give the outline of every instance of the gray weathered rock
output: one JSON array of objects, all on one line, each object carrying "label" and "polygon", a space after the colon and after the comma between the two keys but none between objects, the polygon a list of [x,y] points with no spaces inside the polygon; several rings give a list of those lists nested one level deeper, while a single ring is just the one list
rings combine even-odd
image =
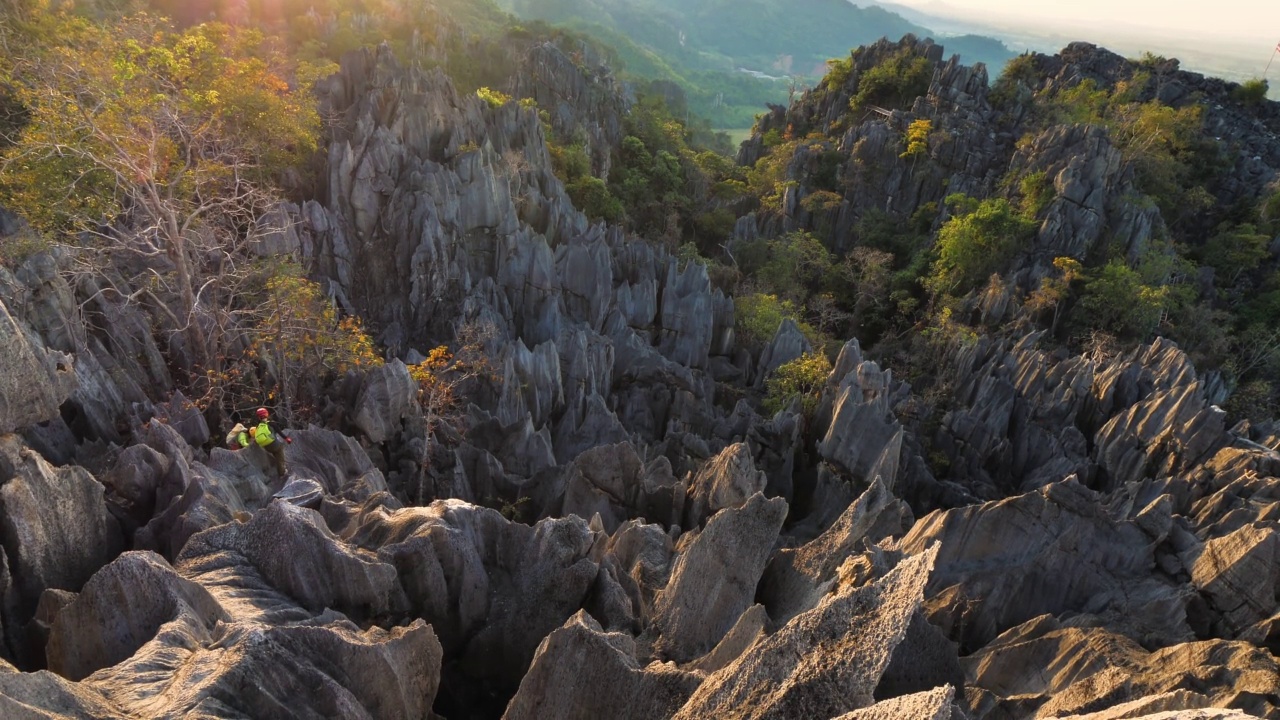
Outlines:
[{"label": "gray weathered rock", "polygon": [[753,603],[757,584],[786,515],[787,504],[778,497],[767,501],[761,493],[756,493],[742,507],[720,510],[690,542],[676,560],[669,584],[657,595],[651,631],[659,636],[654,643],[655,655],[680,662],[690,661],[712,650]]},{"label": "gray weathered rock", "polygon": [[203,629],[203,642],[209,642],[216,622],[228,620],[229,616],[204,588],[178,576],[164,559],[152,553],[130,552],[121,556],[94,575],[77,597],[57,614],[46,651],[49,669],[71,680],[81,680],[97,670],[114,665],[126,659],[154,637],[163,625],[176,620],[194,631]]},{"label": "gray weathered rock", "polygon": [[[982,703],[976,717],[1000,717],[1003,711],[1047,717],[1090,713],[1177,689],[1195,688],[1204,698],[1181,696],[1182,707],[1233,707],[1259,717],[1273,716],[1278,710],[1273,688],[1280,686],[1280,663],[1267,651],[1245,643],[1216,640],[1185,643],[1148,651],[1136,643],[1103,627],[1098,618],[1085,615],[1064,622],[1045,615],[1013,628],[982,649],[962,659],[971,686],[996,696]],[[1211,685],[1199,680],[1210,667],[1217,678]],[[1156,706],[1149,710],[1173,709]]]},{"label": "gray weathered rock", "polygon": [[764,473],[756,470],[750,449],[745,443],[736,443],[726,448],[704,465],[693,478],[689,488],[689,496],[684,522],[685,527],[692,528],[700,526],[709,518],[722,509],[741,507],[754,495],[764,491],[767,483]]},{"label": "gray weathered rock", "polygon": [[1135,522],[1109,516],[1095,494],[1070,478],[1033,493],[983,505],[932,514],[918,521],[897,547],[912,554],[937,544],[940,548],[930,587],[929,619],[954,638],[977,648],[1006,630],[1043,613],[1087,612],[1109,615],[1123,631],[1140,640],[1165,643],[1189,640],[1192,634],[1186,623],[1187,592],[1155,573],[1155,554],[1150,536]]},{"label": "gray weathered rock", "polygon": [[766,378],[782,365],[812,351],[812,347],[799,328],[793,320],[787,318],[778,327],[769,345],[762,351],[756,376],[758,385],[763,385]]},{"label": "gray weathered rock", "polygon": [[1254,523],[1227,535],[1207,541],[1191,568],[1191,581],[1221,619],[1221,626],[1213,628],[1215,637],[1239,637],[1243,631],[1274,616],[1280,607],[1280,532],[1273,523]]},{"label": "gray weathered rock", "polygon": [[923,598],[924,590],[938,550],[934,547],[903,562],[881,581],[867,587],[839,589],[819,606],[796,617],[775,634],[762,639],[730,665],[708,677],[674,719],[681,720],[710,717],[725,718],[757,718],[832,717],[874,704],[873,692]]},{"label": "gray weathered rock", "polygon": [[876,542],[886,535],[902,533],[904,515],[909,518],[909,512],[902,503],[891,495],[880,478],[876,478],[871,485],[840,517],[833,526],[817,538],[801,547],[781,549],[771,559],[762,579],[759,593],[775,624],[784,624],[796,615],[815,607],[837,579],[837,570],[863,541]]},{"label": "gray weathered rock", "polygon": [[701,681],[700,676],[677,669],[672,663],[655,663],[643,668],[637,663],[635,640],[626,634],[604,632],[592,617],[580,611],[561,628],[550,633],[539,647],[529,670],[503,716],[504,720],[531,720],[540,718],[646,720],[669,717],[684,704]]},{"label": "gray weathered rock", "polygon": [[845,375],[835,390],[831,421],[818,448],[822,457],[847,476],[861,483],[869,483],[879,476],[891,490],[896,481],[903,430],[890,409],[888,394],[891,376],[872,362],[861,362]]},{"label": "gray weathered rock", "polygon": [[[120,698],[129,718],[142,714],[158,717],[276,717],[290,720],[317,717],[347,717],[371,720],[426,717],[439,684],[441,650],[429,627],[421,621],[387,631],[375,627],[364,631],[337,615],[309,624],[273,626],[241,621],[219,627],[211,644],[193,646],[174,624],[166,627],[170,633],[145,646],[130,660],[94,674],[84,684],[109,697]],[[174,675],[192,680],[177,692],[171,686]],[[156,668],[172,668],[174,672],[155,672]]]},{"label": "gray weathered rock", "polygon": [[55,468],[24,446],[18,437],[0,435],[0,508],[0,529],[21,617],[26,618],[33,612],[42,592],[48,588],[78,591],[93,574],[123,550],[123,541],[117,521],[109,514],[104,499],[104,488],[84,469],[77,466]]},{"label": "gray weathered rock", "polygon": [[429,507],[388,511],[380,508],[364,515],[350,538],[356,545],[376,551],[380,560],[394,567],[414,615],[425,619],[438,629],[446,651],[460,657],[472,676],[516,688],[542,639],[580,609],[598,574],[600,567],[587,556],[596,538],[582,518],[547,519],[532,527],[508,521],[497,512],[453,500],[435,502]]},{"label": "gray weathered rock", "polygon": [[367,373],[356,404],[354,423],[373,443],[382,443],[399,433],[402,420],[416,408],[418,387],[404,363],[398,360],[393,360]]},{"label": "gray weathered rock", "polygon": [[394,567],[375,558],[372,554],[349,545],[334,535],[317,512],[276,500],[254,515],[248,523],[228,523],[193,536],[176,559],[179,566],[218,555],[229,556],[237,561],[252,564],[267,582],[312,612],[332,608],[359,618],[407,608],[407,603]]},{"label": "gray weathered rock", "polygon": [[316,480],[331,494],[349,498],[359,502],[378,492],[385,492],[388,488],[382,472],[376,468],[364,449],[352,438],[333,431],[311,428],[303,430],[290,431],[289,436],[293,442],[285,446],[290,476]]},{"label": "gray weathered rock", "polygon": [[0,357],[6,358],[0,374],[0,434],[10,433],[24,426],[56,417],[60,406],[70,395],[76,385],[72,359],[64,354],[49,350],[42,345],[30,330],[24,328],[0,300]]},{"label": "gray weathered rock", "polygon": [[955,693],[955,688],[949,684],[932,690],[898,697],[879,702],[874,705],[842,715],[834,720],[896,720],[909,718],[913,720],[950,720],[954,717],[952,713],[952,703]]},{"label": "gray weathered rock", "polygon": [[558,515],[576,515],[585,519],[599,514],[605,530],[611,534],[626,520],[640,518],[666,525],[678,524],[685,501],[684,484],[676,480],[666,459],[660,458],[645,465],[641,460],[631,442],[598,446],[580,454],[565,470],[563,500]]}]

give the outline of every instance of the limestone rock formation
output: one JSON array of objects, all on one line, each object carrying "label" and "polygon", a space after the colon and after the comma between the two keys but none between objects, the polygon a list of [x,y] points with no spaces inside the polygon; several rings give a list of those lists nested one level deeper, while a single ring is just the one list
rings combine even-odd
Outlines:
[{"label": "limestone rock formation", "polygon": [[[998,717],[1008,713],[1041,717],[1087,714],[1127,703],[1145,702],[1148,712],[1216,707],[1237,709],[1258,717],[1275,717],[1279,709],[1274,692],[1280,679],[1280,665],[1269,651],[1243,643],[1214,640],[1171,645],[1151,651],[1105,628],[1098,617],[1085,615],[1065,622],[1043,615],[1006,632],[995,641],[962,660],[971,683],[969,702],[978,717]],[[1198,681],[1207,671],[1220,676],[1211,686]],[[1194,691],[1152,702],[1151,697],[1180,690]]]},{"label": "limestone rock formation", "polygon": [[783,549],[774,554],[761,581],[760,594],[769,610],[771,619],[776,623],[785,623],[796,615],[817,605],[837,579],[837,570],[863,541],[878,541],[891,534],[896,535],[902,532],[902,514],[905,509],[901,502],[892,497],[883,481],[877,477],[871,485],[841,516],[832,527],[817,538],[801,547]]},{"label": "limestone rock formation", "polygon": [[706,717],[749,718],[833,717],[874,704],[873,692],[896,646],[904,637],[912,615],[919,608],[938,549],[933,548],[906,560],[878,583],[860,588],[845,587],[817,607],[792,619],[784,628],[752,645],[738,660],[708,677],[674,718],[681,720]]},{"label": "limestone rock formation", "polygon": [[757,492],[740,508],[729,508],[719,511],[691,541],[676,560],[667,586],[656,597],[652,629],[660,635],[654,645],[656,655],[682,662],[690,661],[708,652],[729,632],[740,616],[752,603],[755,589],[786,514],[786,503],[780,499],[767,500]]},{"label": "limestone rock formation", "polygon": [[921,720],[949,720],[955,716],[952,712],[952,701],[956,691],[950,684],[933,690],[899,697],[882,701],[871,706],[842,715],[835,720],[894,720],[898,718],[917,718]]},{"label": "limestone rock formation", "polygon": [[1188,640],[1193,636],[1185,621],[1187,592],[1156,574],[1155,539],[1137,521],[1108,516],[1097,495],[1070,478],[1033,493],[990,504],[931,514],[917,522],[897,547],[911,554],[937,544],[940,548],[930,587],[929,619],[970,647],[980,647],[1011,627],[1044,613],[1085,612],[1110,616],[1132,636],[1144,642],[1168,643]]},{"label": "limestone rock formation", "polygon": [[78,592],[95,572],[123,550],[124,542],[118,523],[109,513],[104,498],[104,487],[80,466],[56,468],[25,446],[17,436],[7,435],[0,438],[0,531],[7,563],[5,575],[12,577],[12,605],[5,614],[6,631],[12,633],[33,614],[43,591],[49,588]]},{"label": "limestone rock formation", "polygon": [[698,526],[722,509],[741,507],[755,494],[763,492],[767,483],[764,473],[756,470],[749,448],[745,443],[735,443],[707,462],[694,477],[690,486],[684,526],[691,528]]},{"label": "limestone rock formation", "polygon": [[[23,327],[7,308],[0,294],[0,356],[5,358],[4,368],[0,373],[0,434],[10,433],[19,428],[55,417],[61,404],[66,400],[76,385],[72,359],[67,355],[47,349],[30,330]],[[0,293],[9,282],[7,278],[0,276]]]},{"label": "limestone rock formation", "polygon": [[609,718],[636,720],[669,717],[684,704],[702,679],[697,675],[679,670],[671,663],[657,663],[641,668],[636,658],[635,642],[631,636],[619,633],[606,633],[586,612],[579,612],[562,627],[549,634],[539,647],[529,671],[503,716],[504,720],[530,720],[549,717],[570,719]]},{"label": "limestone rock formation", "polygon": [[155,636],[163,625],[175,620],[190,627],[203,627],[207,635],[218,621],[229,620],[228,616],[204,588],[178,576],[164,560],[153,553],[131,552],[121,556],[93,576],[80,594],[57,614],[46,650],[50,670],[71,680],[80,680],[94,672],[126,660]]}]

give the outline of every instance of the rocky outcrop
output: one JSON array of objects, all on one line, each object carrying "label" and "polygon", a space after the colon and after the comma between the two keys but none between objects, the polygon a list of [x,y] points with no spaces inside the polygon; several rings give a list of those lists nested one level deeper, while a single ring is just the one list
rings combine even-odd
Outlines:
[{"label": "rocky outcrop", "polygon": [[[1066,622],[1044,616],[1010,629],[994,642],[962,660],[970,681],[969,701],[976,717],[1003,717],[1009,713],[1042,717],[1084,715],[1133,702],[1132,717],[1144,704],[1147,712],[1215,707],[1234,708],[1257,717],[1275,717],[1279,710],[1273,690],[1280,681],[1280,666],[1269,652],[1243,643],[1216,640],[1172,645],[1151,651],[1104,628],[1097,617],[1083,616]],[[1219,677],[1209,685],[1200,680],[1209,671]],[[1152,697],[1178,691],[1184,692],[1155,701]]]},{"label": "rocky outcrop", "polygon": [[368,373],[356,403],[354,423],[358,429],[374,443],[383,443],[398,434],[402,420],[410,415],[417,402],[418,385],[413,379],[404,363],[398,360],[394,360]]},{"label": "rocky outcrop", "polygon": [[[585,43],[568,51],[557,45],[549,42],[536,45],[527,52],[514,79],[513,90],[517,97],[531,99],[548,112],[553,132],[560,138],[586,137],[593,164],[593,174],[604,178],[608,177],[614,151],[620,147],[624,131],[623,120],[630,108],[632,100],[610,70]],[[582,58],[575,62],[570,53]]]},{"label": "rocky outcrop", "polygon": [[[19,360],[0,369],[0,432],[0,488],[0,651],[28,672],[0,664],[0,713],[20,717],[354,717],[889,718],[1141,717],[1164,713],[1277,716],[1279,434],[1270,423],[1225,426],[1223,377],[1195,370],[1186,353],[1162,339],[1111,359],[1053,350],[1043,336],[1010,331],[952,347],[936,359],[952,389],[933,416],[920,394],[847,342],[810,412],[758,413],[762,385],[781,364],[811,350],[798,325],[785,321],[758,357],[734,344],[734,302],[713,286],[706,267],[578,213],[552,170],[542,124],[532,108],[459,94],[443,71],[402,67],[385,48],[354,53],[318,88],[333,124],[322,197],[272,212],[300,223],[259,243],[258,251],[297,253],[343,310],[363,317],[391,358],[382,368],[337,379],[324,402],[323,427],[297,428],[287,449],[291,476],[272,482],[263,451],[211,449],[205,414],[174,392],[149,319],[110,276],[65,284],[56,255],[39,255],[0,277],[0,344]],[[793,159],[780,213],[762,212],[737,222],[739,240],[821,227],[834,251],[855,243],[873,209],[901,222],[949,192],[1004,193],[997,180],[1044,174],[1053,191],[1016,281],[1028,287],[1053,256],[1088,257],[1109,240],[1133,254],[1160,230],[1159,214],[1124,200],[1134,178],[1103,130],[1080,126],[1049,128],[1020,144],[988,96],[986,69],[945,62],[936,43],[909,38],[860,51],[846,80],[762,118],[759,129],[811,138]],[[530,51],[511,87],[550,110],[555,133],[585,131],[597,171],[605,171],[626,115],[625,88],[555,44]],[[459,337],[477,338],[491,364],[467,388],[468,406],[444,419],[427,413],[408,365]],[[897,53],[924,59],[934,71],[927,94],[848,122],[847,107],[872,66]],[[1077,50],[1046,81],[1114,76],[1113,64]],[[1015,286],[996,288],[965,308],[995,324],[1019,303]],[[902,130],[919,118],[934,123],[924,157],[902,158]],[[805,198],[831,186],[844,194],[831,209],[811,212]],[[1168,69],[1157,83],[1207,89]],[[764,150],[760,136],[744,145],[744,160]]]},{"label": "rocky outcrop", "polygon": [[737,443],[730,446],[706,463],[693,478],[689,490],[689,497],[684,526],[691,528],[702,525],[707,519],[723,509],[742,507],[750,497],[765,490],[767,482],[764,473],[756,470],[747,444]]},{"label": "rocky outcrop", "polygon": [[934,690],[899,697],[877,703],[869,707],[842,715],[835,720],[893,720],[899,718],[917,718],[921,720],[951,720],[959,715],[952,713],[955,688],[947,684]]},{"label": "rocky outcrop", "polygon": [[124,543],[118,523],[108,512],[104,497],[104,488],[82,466],[55,468],[21,442],[15,435],[0,436],[0,531],[6,558],[5,585],[12,579],[12,599],[8,600],[4,620],[12,643],[16,630],[32,616],[42,593],[47,589],[79,591],[95,572],[122,551]]},{"label": "rocky outcrop", "polygon": [[375,509],[354,519],[350,538],[357,546],[377,553],[378,566],[390,569],[389,584],[407,597],[409,610],[438,628],[446,652],[460,660],[471,676],[516,687],[543,638],[581,608],[599,573],[599,566],[587,556],[596,538],[582,518],[544,520],[535,527],[512,523],[496,512],[452,500],[438,501],[427,508]]},{"label": "rocky outcrop", "polygon": [[664,658],[688,662],[710,651],[723,638],[752,603],[757,584],[786,514],[786,503],[780,499],[767,500],[757,492],[740,508],[725,509],[716,514],[700,532],[687,541],[687,548],[676,559],[669,582],[656,598],[652,630],[660,636],[654,643],[655,653]]},{"label": "rocky outcrop", "polygon": [[75,385],[75,377],[71,358],[61,353],[51,352],[36,340],[32,332],[23,328],[0,299],[0,355],[5,358],[4,370],[0,374],[0,433],[10,433],[19,428],[57,416],[59,408],[71,393]]},{"label": "rocky outcrop", "polygon": [[[329,198],[298,208],[313,263],[332,283],[338,300],[384,330],[379,338],[397,356],[449,340],[464,319],[488,327],[487,349],[496,362],[495,406],[471,411],[469,443],[481,452],[463,448],[450,464],[431,461],[403,372],[394,362],[366,380],[357,402],[356,425],[371,442],[404,447],[387,478],[392,488],[406,482],[429,489],[422,497],[534,499],[535,514],[555,514],[567,501],[571,512],[600,512],[609,530],[630,516],[680,523],[680,509],[667,504],[669,480],[659,468],[647,473],[645,498],[610,495],[613,480],[550,471],[551,466],[565,466],[596,446],[628,442],[680,444],[672,459],[673,473],[682,477],[687,456],[700,460],[743,438],[748,427],[704,450],[700,434],[728,413],[714,404],[714,384],[704,373],[711,359],[732,353],[733,305],[711,282],[702,263],[686,263],[613,227],[591,224],[572,205],[552,168],[537,113],[514,102],[494,109],[476,97],[458,95],[443,73],[401,68],[386,48],[350,55],[341,72],[321,85],[326,109],[343,119],[329,145]],[[575,79],[580,71],[553,46],[535,47],[517,84],[521,93],[538,98],[554,89],[559,109],[599,123],[602,144],[613,143],[613,122],[591,114],[616,102],[613,90]]]},{"label": "rocky outcrop", "polygon": [[[65,429],[64,440],[43,450],[65,456],[75,450],[64,443],[69,436],[120,442],[122,427],[150,416],[152,402],[168,398],[173,388],[169,367],[153,332],[156,325],[149,313],[120,290],[129,285],[110,268],[101,268],[102,277],[78,273],[74,287],[61,275],[69,260],[57,254],[39,253],[29,258],[12,271],[0,267],[0,310],[41,341],[34,346],[12,334],[16,328],[6,320],[5,343],[20,343],[7,349],[5,372],[27,371],[20,391],[27,399],[0,412],[0,418],[25,417],[15,428],[43,420]],[[31,375],[37,359],[42,375]],[[0,241],[7,241],[4,228],[0,228]]]},{"label": "rocky outcrop", "polygon": [[1188,596],[1179,586],[1156,573],[1156,545],[1164,540],[1158,515],[1168,509],[1155,507],[1147,517],[1131,519],[1109,515],[1097,495],[1070,478],[1033,493],[994,503],[932,514],[918,521],[897,547],[911,554],[935,545],[940,547],[930,586],[929,620],[970,648],[981,647],[1006,630],[1039,615],[1084,612],[1105,616],[1126,634],[1144,643],[1165,643],[1189,640],[1193,636],[1185,621]]},{"label": "rocky outcrop", "polygon": [[96,671],[122,662],[157,635],[163,625],[174,621],[191,629],[201,629],[206,643],[217,622],[230,619],[225,612],[203,587],[182,578],[160,557],[152,553],[136,552],[123,555],[94,575],[78,596],[57,614],[46,649],[49,670],[72,680],[81,680]]},{"label": "rocky outcrop", "polygon": [[937,549],[933,548],[904,562],[876,584],[858,588],[845,586],[817,607],[792,619],[784,628],[752,645],[738,660],[708,677],[674,718],[682,720],[705,717],[748,718],[833,717],[874,704],[873,692],[890,660],[892,651],[905,635],[911,617],[921,603]]},{"label": "rocky outcrop", "polygon": [[666,457],[660,457],[644,464],[630,442],[598,446],[580,454],[565,470],[562,505],[557,515],[574,515],[589,519],[598,515],[606,531],[612,533],[626,520],[640,518],[666,526],[680,525],[686,500],[685,482],[676,480]]},{"label": "rocky outcrop", "polygon": [[1210,629],[1214,637],[1247,637],[1260,644],[1280,630],[1277,620],[1280,606],[1280,536],[1272,523],[1253,523],[1222,537],[1212,539],[1204,544],[1190,568],[1191,583],[1214,611],[1216,626]]},{"label": "rocky outcrop", "polygon": [[877,477],[871,485],[840,517],[829,529],[816,539],[800,547],[780,549],[771,559],[761,582],[759,593],[775,623],[784,623],[796,615],[816,606],[836,581],[838,568],[865,542],[876,542],[890,535],[899,535],[906,525],[904,515],[909,518],[909,510],[889,493],[884,482]]},{"label": "rocky outcrop", "polygon": [[571,719],[616,718],[623,720],[645,720],[669,717],[684,704],[701,681],[700,676],[680,670],[672,663],[656,663],[644,668],[637,661],[634,637],[620,633],[606,633],[587,613],[579,612],[562,627],[549,634],[539,647],[529,670],[503,716],[504,720],[529,720],[548,717]]},{"label": "rocky outcrop", "polygon": [[817,449],[823,458],[841,473],[858,482],[869,483],[878,478],[893,488],[897,477],[902,438],[902,428],[891,412],[889,389],[892,383],[892,374],[882,370],[873,362],[857,360],[858,349],[847,346],[837,363],[833,378],[847,365],[851,365],[832,391],[831,421]]},{"label": "rocky outcrop", "polygon": [[252,566],[266,582],[312,612],[332,608],[358,618],[382,615],[394,610],[403,610],[407,604],[394,567],[348,545],[333,535],[318,512],[277,500],[253,515],[249,522],[224,524],[193,536],[176,560],[180,568],[194,563],[207,564],[215,555]]}]

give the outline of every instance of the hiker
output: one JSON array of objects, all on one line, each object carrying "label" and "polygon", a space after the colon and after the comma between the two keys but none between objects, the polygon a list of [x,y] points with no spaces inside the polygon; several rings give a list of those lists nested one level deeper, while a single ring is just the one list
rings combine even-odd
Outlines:
[{"label": "hiker", "polygon": [[[286,437],[274,428],[269,420],[269,411],[265,408],[258,408],[255,414],[260,423],[249,431],[258,445],[274,457],[278,477],[286,477],[286,465],[284,445],[292,442],[291,438]],[[279,442],[283,439],[284,443]]]},{"label": "hiker", "polygon": [[226,436],[225,441],[228,448],[234,451],[249,447],[249,441],[248,430],[242,423],[237,423]]}]

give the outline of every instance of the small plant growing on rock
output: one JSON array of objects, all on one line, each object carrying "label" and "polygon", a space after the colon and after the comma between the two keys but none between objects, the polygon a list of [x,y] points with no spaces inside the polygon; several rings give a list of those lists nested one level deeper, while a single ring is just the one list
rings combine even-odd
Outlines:
[{"label": "small plant growing on rock", "polygon": [[932,129],[932,121],[927,119],[917,119],[912,122],[905,133],[906,150],[899,156],[904,159],[912,159],[928,153],[928,139]]},{"label": "small plant growing on rock", "polygon": [[477,97],[486,102],[492,108],[500,108],[513,100],[511,96],[496,90],[486,87],[480,87],[476,92]]},{"label": "small plant growing on rock", "polygon": [[1231,96],[1234,100],[1248,107],[1258,106],[1266,99],[1269,89],[1269,84],[1267,80],[1255,78],[1244,82],[1232,91]]},{"label": "small plant growing on rock", "polygon": [[780,366],[766,382],[767,390],[763,408],[772,415],[788,407],[795,398],[800,397],[802,409],[807,418],[816,411],[822,389],[831,373],[832,367],[825,354],[819,352],[805,354]]},{"label": "small plant growing on rock", "polygon": [[895,107],[907,106],[917,97],[928,92],[934,69],[933,64],[926,57],[918,56],[905,49],[864,72],[858,80],[858,91],[849,104],[852,111],[857,112],[871,105],[884,104]]}]

